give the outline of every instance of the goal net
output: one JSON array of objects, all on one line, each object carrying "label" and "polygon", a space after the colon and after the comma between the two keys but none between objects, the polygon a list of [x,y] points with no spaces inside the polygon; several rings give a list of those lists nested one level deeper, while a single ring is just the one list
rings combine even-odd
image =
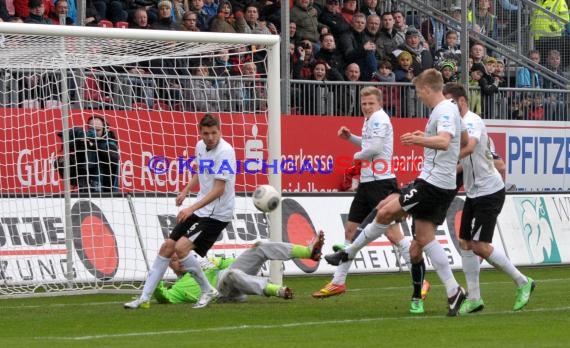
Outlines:
[{"label": "goal net", "polygon": [[[128,29],[94,28],[0,23],[0,107],[3,113],[0,126],[0,295],[50,294],[110,290],[138,289],[164,240],[174,225],[177,212],[175,197],[194,174],[191,165],[198,136],[198,122],[207,112],[220,118],[223,137],[234,146],[238,162],[236,180],[237,204],[234,218],[208,255],[235,256],[259,239],[280,239],[280,214],[272,212],[270,228],[266,216],[256,210],[247,195],[259,185],[269,183],[280,189],[279,172],[262,169],[263,160],[280,157],[279,65],[278,36],[235,34],[174,32]],[[273,279],[280,279],[279,268],[272,265]],[[188,196],[184,205],[190,204],[193,198]]]}]

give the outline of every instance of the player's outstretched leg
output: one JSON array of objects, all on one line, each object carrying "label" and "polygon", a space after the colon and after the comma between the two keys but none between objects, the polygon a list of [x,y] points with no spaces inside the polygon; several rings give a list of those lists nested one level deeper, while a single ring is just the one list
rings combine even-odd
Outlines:
[{"label": "player's outstretched leg", "polygon": [[330,297],[343,294],[346,292],[346,285],[344,284],[335,284],[331,282],[332,283],[327,283],[324,287],[317,291],[312,294],[313,297],[318,299]]},{"label": "player's outstretched leg", "polygon": [[282,298],[285,300],[292,300],[294,296],[294,293],[292,289],[286,286],[282,286],[275,284],[271,283],[267,283],[264,289],[263,290],[264,295],[269,297],[273,296]]},{"label": "player's outstretched leg", "polygon": [[310,259],[314,260],[315,261],[319,261],[321,257],[322,253],[322,249],[325,240],[323,231],[319,231],[316,237],[309,243],[308,247],[310,251]]}]

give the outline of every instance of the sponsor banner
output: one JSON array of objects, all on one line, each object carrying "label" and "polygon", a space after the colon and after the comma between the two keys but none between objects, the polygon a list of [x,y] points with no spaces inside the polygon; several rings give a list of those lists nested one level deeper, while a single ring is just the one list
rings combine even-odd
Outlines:
[{"label": "sponsor banner", "polygon": [[[280,159],[267,159],[267,119],[265,115],[239,114],[220,114],[224,138],[236,148],[236,158],[240,160],[268,161],[275,160],[285,161],[296,166],[295,174],[282,174],[283,189],[288,192],[321,192],[340,191],[344,176],[336,171],[329,174],[311,173],[310,169],[299,174],[301,166],[318,168],[319,163],[328,165],[330,161],[343,156],[350,159],[359,148],[337,137],[337,130],[343,125],[349,127],[355,134],[360,135],[363,122],[362,117],[328,117],[282,116],[282,155]],[[192,176],[185,161],[194,155],[194,147],[198,139],[198,121],[204,114],[161,111],[98,110],[94,113],[105,117],[118,139],[120,155],[120,190],[126,192],[178,192]],[[0,154],[0,190],[4,193],[47,193],[63,191],[63,183],[53,165],[57,156],[62,154],[62,140],[56,133],[62,130],[60,110],[34,110],[34,117],[18,117],[18,127],[14,127],[12,117],[0,117],[0,136],[8,145]],[[396,139],[394,152],[395,172],[403,185],[416,177],[423,158],[423,150],[418,147],[402,147]],[[258,185],[267,183],[267,175],[261,173],[251,174],[258,168],[251,164],[247,167],[252,171],[237,176],[237,191],[252,191]],[[392,119],[396,135],[419,129],[424,129],[425,119]],[[92,115],[72,109],[70,116],[70,127],[85,127],[86,119]],[[149,168],[151,159],[169,160],[168,170],[164,173]],[[17,110],[5,109],[5,115],[17,115]]]},{"label": "sponsor banner", "polygon": [[[360,149],[351,143],[338,137],[337,132],[342,125],[349,128],[354,135],[361,136],[364,118],[360,117],[287,116],[282,118],[282,147],[283,159],[292,160],[298,163],[308,160],[316,167],[317,160],[327,163],[341,157],[351,158]],[[418,176],[423,160],[423,149],[416,146],[402,146],[399,140],[399,135],[417,130],[424,130],[427,119],[404,119],[392,118],[392,123],[394,130],[394,140],[393,171],[402,186],[412,181]],[[295,174],[282,176],[282,189],[287,192],[320,192],[341,191],[343,175],[335,172],[325,175]]]},{"label": "sponsor banner", "polygon": [[499,221],[501,234],[507,245],[506,251],[511,260],[518,265],[563,264],[570,262],[570,195],[551,194],[553,195],[518,195],[508,196]]},{"label": "sponsor banner", "polygon": [[[56,198],[0,199],[0,281],[8,285],[14,284],[46,282],[60,283],[66,281],[68,252],[67,247],[72,246],[71,256],[73,261],[72,282],[104,280],[123,281],[143,280],[162,243],[175,223],[176,208],[173,197],[135,197],[130,201],[126,198],[72,199],[71,212],[73,243],[67,246],[64,225],[64,199]],[[327,239],[322,253],[331,253],[333,244],[344,241],[344,226],[352,199],[351,196],[285,196],[282,202],[282,241],[305,245],[312,240],[319,230],[325,231]],[[239,197],[237,201],[235,216],[211,250],[209,256],[236,257],[256,242],[269,239],[268,224],[266,216],[255,209],[250,199]],[[356,273],[398,271],[406,268],[396,250],[384,236],[370,244],[359,252],[350,271]],[[456,197],[449,210],[446,221],[436,232],[436,238],[446,251],[451,266],[455,269],[462,267],[457,237],[463,202],[462,197]],[[322,260],[318,263],[310,260],[291,260],[284,263],[284,275],[321,274],[331,274],[336,269]],[[548,216],[557,221],[568,220],[570,203],[567,196],[552,203]],[[519,240],[521,234],[501,239],[497,232],[493,245],[504,250],[503,241],[509,246],[513,239]],[[402,224],[403,235],[410,237],[410,220]],[[568,245],[570,241],[556,235],[557,244]],[[267,276],[267,264],[261,271]],[[428,268],[432,269],[430,262],[426,260]],[[529,259],[519,259],[526,264]],[[166,276],[173,277],[170,271]]]},{"label": "sponsor banner", "polygon": [[[347,126],[355,135],[361,135],[363,117],[322,117],[286,115],[282,117],[282,155],[280,159],[267,159],[267,119],[265,115],[237,114],[221,114],[223,136],[235,146],[237,159],[244,161],[287,161],[291,174],[282,174],[282,187],[285,192],[322,192],[341,191],[344,177],[337,169],[328,174],[316,173],[306,170],[299,173],[300,168],[322,168],[330,171],[330,164],[341,158],[350,159],[359,148],[339,138],[336,133],[341,126]],[[203,114],[157,111],[98,110],[97,113],[106,118],[119,139],[121,180],[119,189],[126,192],[178,192],[191,177],[186,161],[193,156],[198,134],[197,122]],[[520,191],[555,190],[570,190],[570,128],[563,122],[510,121],[486,120],[491,137],[507,166],[507,181],[514,184]],[[0,117],[0,136],[9,145],[0,154],[0,190],[4,193],[32,193],[63,192],[63,183],[53,166],[54,160],[62,152],[62,141],[56,134],[62,128],[60,110],[34,110],[34,117],[18,118],[18,127],[14,127],[12,117]],[[417,177],[423,163],[423,147],[401,145],[399,138],[402,133],[425,129],[426,119],[392,118],[395,136],[394,143],[393,170],[402,186]],[[252,191],[258,185],[267,183],[267,175],[253,172],[260,168],[250,163],[249,172],[237,175],[237,191]],[[168,170],[163,174],[148,167],[152,158],[168,159]],[[70,126],[84,127],[88,115],[74,110],[70,116]],[[17,115],[16,110],[4,109],[6,115]],[[544,180],[534,180],[538,174]]]},{"label": "sponsor banner", "polygon": [[[67,273],[68,255],[64,225],[64,200],[60,198],[36,198],[32,199],[0,199],[0,210],[2,214],[0,221],[0,276],[1,282],[8,285],[28,282],[35,283],[43,282],[50,283],[65,282]],[[144,260],[136,254],[135,239],[126,236],[136,236],[136,231],[128,210],[127,199],[115,198],[113,199],[76,199],[71,202],[71,214],[73,242],[71,255],[73,264],[71,281],[84,281],[125,279],[125,270],[133,269]]]},{"label": "sponsor banner", "polygon": [[[485,120],[489,133],[495,144],[498,153],[504,158],[506,166],[506,180],[510,183],[515,184],[518,191],[570,191],[570,151],[570,129],[567,122],[558,122],[514,121]],[[535,180],[538,175],[541,180]]]},{"label": "sponsor banner", "polygon": [[[80,127],[85,129],[86,121],[93,114],[103,116],[117,136],[120,154],[120,190],[126,192],[179,192],[192,176],[185,166],[187,159],[194,155],[194,148],[198,139],[198,121],[204,114],[163,111],[151,111],[99,110],[88,113],[78,110],[72,110],[69,119],[70,127]],[[34,110],[33,116],[14,119],[15,115],[21,115],[21,110],[3,109],[8,116],[0,118],[0,139],[5,139],[6,145],[0,155],[0,190],[4,193],[38,193],[63,192],[63,183],[53,165],[57,156],[63,153],[62,139],[56,133],[62,130],[61,111],[56,109],[42,110]],[[267,119],[265,115],[239,114],[221,114],[222,130],[225,138],[235,146],[237,160],[266,158],[267,148]],[[259,184],[267,183],[267,176],[262,174],[237,175],[238,191],[252,191]],[[149,167],[149,161],[154,157],[165,158],[170,162],[169,169],[166,173],[157,173]]]}]

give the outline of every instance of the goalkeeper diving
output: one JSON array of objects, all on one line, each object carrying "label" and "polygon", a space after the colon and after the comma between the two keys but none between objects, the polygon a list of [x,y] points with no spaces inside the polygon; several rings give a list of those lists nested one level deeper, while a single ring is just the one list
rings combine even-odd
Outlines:
[{"label": "goalkeeper diving", "polygon": [[[247,295],[263,295],[269,297],[279,297],[287,300],[293,298],[293,291],[288,287],[271,283],[268,278],[258,275],[263,264],[268,260],[289,260],[294,258],[320,260],[322,247],[324,243],[324,234],[321,230],[308,246],[279,242],[258,242],[236,258],[224,258],[218,257],[210,259],[202,259],[201,266],[209,283],[219,291],[220,295],[218,302],[243,302],[247,300]],[[174,256],[170,262],[170,267],[179,278],[170,286],[166,286],[165,282],[161,281],[154,292],[155,299],[160,303],[196,303],[201,295],[201,288],[191,274],[183,271],[178,259]]]}]

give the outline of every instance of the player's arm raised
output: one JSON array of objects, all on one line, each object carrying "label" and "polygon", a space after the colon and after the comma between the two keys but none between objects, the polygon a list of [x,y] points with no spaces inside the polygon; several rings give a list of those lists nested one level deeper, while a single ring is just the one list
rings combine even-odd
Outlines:
[{"label": "player's arm raised", "polygon": [[338,136],[343,139],[348,140],[355,145],[359,147],[361,146],[362,142],[362,138],[351,133],[350,129],[345,126],[341,126],[341,127],[338,131]]}]

